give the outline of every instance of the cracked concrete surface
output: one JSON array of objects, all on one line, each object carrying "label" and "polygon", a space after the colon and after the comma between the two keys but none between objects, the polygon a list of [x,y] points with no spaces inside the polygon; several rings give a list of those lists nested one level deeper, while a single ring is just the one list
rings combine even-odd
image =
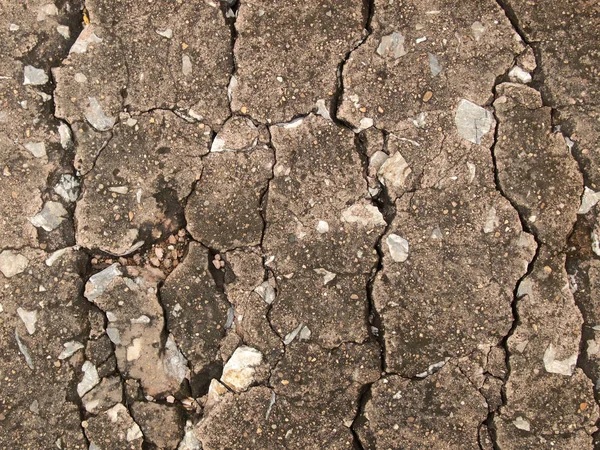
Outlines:
[{"label": "cracked concrete surface", "polygon": [[600,449],[599,415],[600,383],[600,200],[599,5],[588,0],[349,1],[197,0],[7,0],[0,5],[0,344],[0,449],[295,449]]}]

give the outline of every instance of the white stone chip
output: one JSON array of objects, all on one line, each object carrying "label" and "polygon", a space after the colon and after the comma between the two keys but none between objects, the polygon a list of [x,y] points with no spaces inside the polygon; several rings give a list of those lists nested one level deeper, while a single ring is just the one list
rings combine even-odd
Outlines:
[{"label": "white stone chip", "polygon": [[62,148],[66,150],[70,148],[73,142],[72,141],[72,135],[71,130],[67,124],[63,122],[62,121],[58,127],[58,130],[60,138]]},{"label": "white stone chip", "polygon": [[313,271],[324,278],[323,285],[327,285],[328,283],[332,281],[336,278],[336,274],[327,270],[323,268],[317,268]]},{"label": "white stone chip", "polygon": [[499,221],[495,207],[492,206],[488,211],[485,223],[483,227],[483,232],[487,234],[488,234],[494,231],[499,225]]},{"label": "white stone chip", "polygon": [[253,348],[246,346],[239,346],[224,366],[221,381],[229,387],[237,392],[246,391],[254,381],[255,369],[262,363],[263,357],[261,352]]},{"label": "white stone chip", "polygon": [[409,249],[409,244],[407,240],[398,235],[394,234],[390,234],[386,239],[386,243],[388,247],[390,254],[391,258],[396,262],[403,262],[408,259]]},{"label": "white stone chip", "polygon": [[171,39],[173,36],[173,32],[171,28],[168,28],[164,30],[158,30],[160,29],[155,30],[157,34],[168,39]]},{"label": "white stone chip", "polygon": [[177,450],[202,450],[201,442],[197,439],[193,431],[194,427],[192,422],[188,420],[185,426],[185,431],[183,439],[180,442]]},{"label": "white stone chip", "polygon": [[122,276],[122,272],[120,271],[118,263],[115,263],[99,272],[91,276],[86,284],[84,295],[89,301],[93,301],[98,297],[102,295],[116,277]]},{"label": "white stone chip", "polygon": [[458,106],[455,117],[455,124],[459,135],[465,139],[476,144],[480,144],[481,138],[491,130],[493,122],[492,114],[487,110],[467,100],[463,99]]},{"label": "white stone chip", "polygon": [[442,67],[437,58],[434,54],[430,53],[428,53],[428,57],[430,69],[432,76],[436,76],[440,74],[442,70]]},{"label": "white stone chip", "polygon": [[184,355],[183,356],[171,334],[169,335],[165,345],[165,352],[163,362],[164,372],[180,384],[189,375],[188,362]]},{"label": "white stone chip", "polygon": [[600,192],[596,192],[586,186],[584,190],[580,207],[577,214],[587,214],[600,200]]},{"label": "white stone chip", "polygon": [[54,190],[56,194],[57,194],[66,201],[71,203],[76,201],[79,195],[80,188],[80,182],[77,178],[70,174],[63,174],[60,178],[58,183],[54,186]]},{"label": "white stone chip", "polygon": [[97,36],[93,31],[93,25],[87,25],[78,37],[76,41],[68,53],[85,53],[89,45],[96,43],[100,43],[104,40]]},{"label": "white stone chip", "polygon": [[381,56],[386,57],[393,57],[395,60],[407,54],[404,48],[404,38],[402,34],[398,32],[394,32],[389,35],[382,37],[379,45],[377,49],[377,53]]},{"label": "white stone chip", "polygon": [[34,334],[36,330],[37,314],[37,310],[29,311],[24,309],[20,307],[17,308],[17,313],[25,325],[27,331],[30,335]]},{"label": "white stone chip", "polygon": [[68,358],[78,351],[79,350],[84,348],[83,344],[80,343],[76,341],[70,341],[63,344],[63,346],[66,348],[59,354],[58,358],[59,360],[63,360]]},{"label": "white stone chip", "polygon": [[481,22],[477,21],[471,25],[471,27],[472,33],[475,38],[476,41],[479,41],[485,32],[486,28],[485,27]]},{"label": "white stone chip", "polygon": [[264,281],[264,282],[253,290],[268,304],[272,304],[276,297],[276,294],[274,289],[268,281]]},{"label": "white stone chip", "polygon": [[514,426],[519,429],[525,431],[530,431],[530,423],[522,417],[518,416],[513,422]]},{"label": "white stone chip", "polygon": [[312,333],[310,329],[306,326],[304,326],[301,330],[298,337],[299,337],[299,340],[304,341],[309,340]]},{"label": "white stone chip", "polygon": [[543,359],[545,370],[550,373],[555,373],[564,375],[568,376],[572,376],[574,370],[577,364],[578,354],[576,353],[563,360],[556,359],[556,351],[553,345],[549,344],[544,354]]},{"label": "white stone chip", "polygon": [[77,391],[79,396],[82,397],[100,382],[100,378],[95,365],[89,361],[85,361],[82,367],[83,377],[81,381],[77,386]]},{"label": "white stone chip", "polygon": [[342,212],[341,219],[344,222],[353,224],[353,223],[363,227],[371,229],[377,226],[385,226],[386,224],[384,217],[377,207],[365,201],[354,204]]},{"label": "white stone chip", "polygon": [[22,255],[11,250],[5,250],[0,253],[0,271],[6,278],[10,278],[24,271],[28,267],[29,261],[26,257]]},{"label": "white stone chip", "polygon": [[56,31],[65,39],[69,39],[70,37],[70,30],[68,26],[63,25],[59,25],[56,27]]},{"label": "white stone chip", "polygon": [[404,187],[407,179],[412,172],[408,164],[400,152],[396,152],[396,153],[383,162],[378,172],[378,178],[383,185],[396,188]]},{"label": "white stone chip", "polygon": [[510,81],[515,83],[519,83],[526,84],[531,82],[532,78],[531,74],[520,67],[515,65],[510,70],[508,74]]},{"label": "white stone chip", "polygon": [[32,142],[28,143],[25,143],[24,146],[34,157],[39,158],[45,157],[47,155],[46,152],[45,143],[43,142]]},{"label": "white stone chip", "polygon": [[331,120],[330,114],[324,99],[320,99],[316,101],[317,110],[317,114],[323,117],[328,120]]},{"label": "white stone chip", "polygon": [[300,323],[296,328],[285,336],[283,341],[285,345],[289,345],[296,337],[300,332],[304,325],[303,323]]},{"label": "white stone chip", "polygon": [[183,55],[182,58],[182,71],[185,76],[188,76],[192,74],[192,63],[190,57],[187,55]]},{"label": "white stone chip", "polygon": [[69,247],[61,249],[60,249],[51,254],[45,261],[45,264],[49,267],[51,267],[54,263],[55,262],[71,248]]},{"label": "white stone chip", "polygon": [[327,233],[329,230],[329,224],[325,221],[319,220],[316,228],[317,232],[321,234]]},{"label": "white stone chip", "polygon": [[58,9],[55,5],[54,3],[48,3],[44,5],[43,5],[38,8],[38,12],[36,20],[38,21],[42,21],[46,20],[46,18],[50,16],[54,16],[58,15]]},{"label": "white stone chip", "polygon": [[24,80],[23,85],[43,85],[45,84],[50,80],[44,69],[40,69],[30,65],[24,66]]},{"label": "white stone chip", "polygon": [[104,112],[101,106],[97,100],[93,97],[88,97],[89,102],[89,106],[85,109],[85,118],[96,130],[101,131],[107,131],[113,128],[117,118],[112,117],[108,117]]},{"label": "white stone chip", "polygon": [[48,201],[44,205],[41,211],[37,214],[28,220],[37,228],[42,228],[46,231],[52,231],[59,227],[60,225],[68,215],[67,211],[60,202]]},{"label": "white stone chip", "polygon": [[35,369],[34,368],[34,364],[27,347],[24,345],[20,339],[17,328],[16,330],[15,328],[15,337],[19,350],[23,355],[25,359],[26,363],[31,370]]},{"label": "white stone chip", "polygon": [[591,241],[592,239],[591,247],[593,252],[598,256],[600,256],[600,237],[597,230],[593,230],[591,233]]}]

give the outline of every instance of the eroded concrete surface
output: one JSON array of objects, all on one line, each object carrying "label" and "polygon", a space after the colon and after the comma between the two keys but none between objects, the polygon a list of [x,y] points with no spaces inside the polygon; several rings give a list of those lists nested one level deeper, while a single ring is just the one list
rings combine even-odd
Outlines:
[{"label": "eroded concrete surface", "polygon": [[598,427],[600,391],[600,8],[596,1],[506,0],[333,0],[277,2],[273,0],[6,0],[0,6],[0,380],[0,449],[425,449],[600,449]]}]

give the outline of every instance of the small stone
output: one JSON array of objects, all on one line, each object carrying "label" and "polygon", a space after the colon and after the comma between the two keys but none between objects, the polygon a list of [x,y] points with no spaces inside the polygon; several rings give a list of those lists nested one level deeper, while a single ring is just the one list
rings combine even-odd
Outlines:
[{"label": "small stone", "polygon": [[430,101],[433,96],[433,92],[431,91],[426,91],[423,96],[422,100],[426,103]]},{"label": "small stone", "polygon": [[46,156],[46,152],[45,143],[43,142],[32,142],[28,143],[25,143],[24,146],[33,156],[37,158],[41,158]]},{"label": "small stone", "polygon": [[525,84],[532,82],[532,77],[530,73],[518,66],[513,66],[508,74],[510,81]]},{"label": "small stone", "polygon": [[81,381],[77,386],[77,391],[79,396],[82,397],[100,382],[100,378],[95,365],[89,361],[85,361],[82,367],[83,377]]},{"label": "small stone", "polygon": [[10,278],[24,271],[28,267],[29,261],[26,257],[11,250],[4,250],[0,255],[0,271],[6,278]]},{"label": "small stone", "polygon": [[242,346],[237,348],[231,357],[227,362],[223,368],[223,372],[221,378],[221,382],[237,392],[241,392],[247,390],[254,381],[255,370],[262,362],[263,358],[262,353],[255,349],[247,346]]},{"label": "small stone", "polygon": [[107,131],[113,128],[117,118],[112,117],[108,117],[104,112],[101,106],[97,100],[93,97],[88,97],[89,105],[85,111],[85,118],[96,130],[101,131]]},{"label": "small stone", "polygon": [[42,211],[29,219],[29,220],[35,227],[42,228],[46,231],[51,231],[59,227],[63,220],[67,217],[68,213],[61,203],[52,201],[49,201],[44,204]]},{"label": "small stone", "polygon": [[58,183],[54,187],[54,191],[63,199],[68,202],[75,202],[78,198],[80,190],[80,183],[78,179],[74,176],[70,174],[63,174],[60,178]]},{"label": "small stone", "polygon": [[19,316],[23,322],[29,334],[33,335],[36,329],[37,315],[37,310],[29,311],[24,309],[20,307],[16,309]]},{"label": "small stone", "polygon": [[489,132],[492,126],[493,120],[491,113],[487,110],[467,100],[463,99],[458,106],[455,117],[455,123],[459,135],[465,139],[476,144],[480,144],[482,137]]},{"label": "small stone", "polygon": [[581,202],[581,205],[578,211],[578,214],[587,214],[600,200],[600,192],[596,192],[586,186],[584,189],[584,191]]},{"label": "small stone", "polygon": [[168,39],[170,39],[173,37],[173,33],[172,29],[168,28],[164,30],[158,30],[157,28],[156,33],[159,35]]},{"label": "small stone", "polygon": [[320,220],[319,220],[316,228],[318,233],[323,234],[328,232],[329,230],[329,226],[327,222]]},{"label": "small stone", "polygon": [[56,30],[63,38],[68,39],[70,38],[70,31],[68,26],[62,25],[58,25],[56,28]]},{"label": "small stone", "polygon": [[23,85],[43,85],[48,82],[49,78],[45,71],[42,69],[37,68],[30,65],[26,65],[24,69],[24,80]]},{"label": "small stone", "polygon": [[526,420],[523,418],[519,416],[513,422],[516,428],[526,431],[530,432],[530,423]]},{"label": "small stone", "polygon": [[392,259],[397,262],[403,262],[407,260],[409,251],[409,244],[407,240],[395,234],[391,234],[386,238],[386,242]]},{"label": "small stone", "polygon": [[59,354],[58,358],[59,360],[63,360],[70,357],[71,356],[76,352],[79,350],[84,348],[84,346],[80,343],[76,341],[70,341],[63,344],[63,346],[66,348]]},{"label": "small stone", "polygon": [[429,64],[431,73],[434,77],[440,74],[442,70],[442,67],[437,58],[434,54],[430,53],[428,53]]},{"label": "small stone", "polygon": [[381,56],[386,57],[393,57],[395,60],[407,54],[404,48],[404,38],[402,34],[398,32],[394,32],[389,35],[382,37],[379,45],[377,49],[377,53]]}]

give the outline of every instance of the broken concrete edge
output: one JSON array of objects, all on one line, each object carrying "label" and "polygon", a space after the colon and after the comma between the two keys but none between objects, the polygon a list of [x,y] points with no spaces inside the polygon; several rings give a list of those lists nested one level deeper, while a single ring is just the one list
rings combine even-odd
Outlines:
[{"label": "broken concrete edge", "polygon": [[[502,386],[502,403],[496,411],[490,411],[486,420],[479,427],[486,427],[495,449],[497,445],[495,425],[493,421],[494,417],[499,415],[501,409],[506,406],[507,399],[505,393],[506,384],[511,374],[510,353],[508,346],[508,340],[513,334],[521,321],[517,306],[519,299],[518,288],[525,279],[531,275],[543,245],[535,232],[531,230],[517,205],[504,193],[499,180],[496,156],[494,152],[495,146],[498,141],[498,133],[500,122],[493,105],[494,101],[498,99],[497,87],[503,82],[497,80],[492,90],[493,94],[490,105],[495,120],[494,139],[491,149],[494,172],[494,182],[498,191],[511,205],[518,215],[523,229],[534,237],[536,245],[535,255],[529,263],[526,273],[518,281],[513,292],[513,301],[511,305],[513,317],[513,322],[510,330],[502,340],[502,344],[505,354],[506,371]],[[581,208],[587,208],[584,204],[588,189],[585,185],[586,176],[583,161],[577,158],[577,153],[573,152],[571,148],[575,144],[554,122],[556,115],[557,109],[548,102],[542,90],[543,84],[542,65],[540,60],[541,55],[535,42],[530,39],[519,23],[519,19],[509,3],[504,0],[496,0],[497,5],[501,8],[517,34],[527,46],[521,56],[531,49],[535,60],[536,67],[528,80],[517,80],[523,84],[527,84],[538,92],[543,106],[551,109],[552,127],[554,131],[560,133],[568,143],[572,143],[569,147],[569,153],[577,163],[579,171],[584,179],[584,183],[580,198],[580,210],[578,214],[586,214]],[[584,328],[588,325],[584,312],[578,302],[575,302],[583,320],[581,337],[583,342]],[[575,231],[577,224],[582,216],[578,216],[566,238],[567,244]],[[510,71],[519,68],[516,56],[514,66],[506,73],[510,79]],[[569,265],[569,251],[565,259],[564,271]],[[593,385],[594,381],[591,375],[584,370],[585,375]],[[600,400],[596,397],[596,402],[600,405]],[[600,425],[600,418],[596,424]]]}]

